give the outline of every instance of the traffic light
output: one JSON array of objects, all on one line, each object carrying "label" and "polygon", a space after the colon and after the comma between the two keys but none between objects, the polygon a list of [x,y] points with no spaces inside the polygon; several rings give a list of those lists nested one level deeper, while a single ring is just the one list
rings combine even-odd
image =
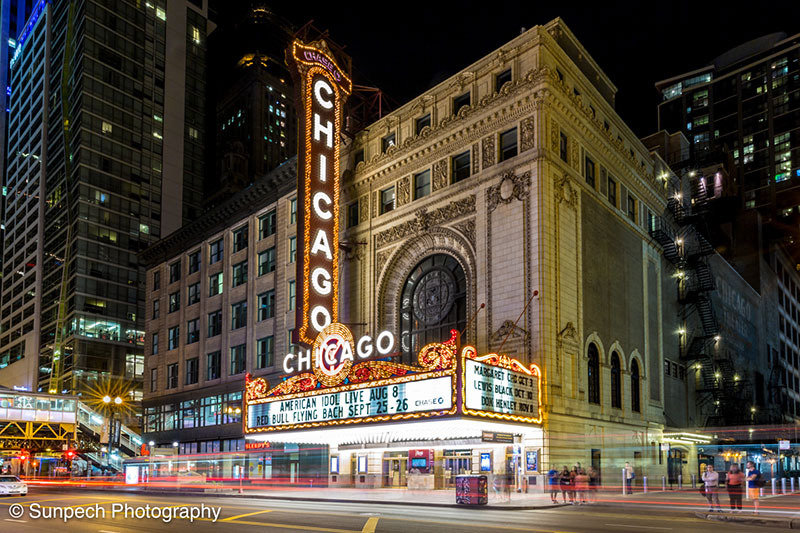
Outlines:
[{"label": "traffic light", "polygon": [[76,453],[75,451],[70,449],[71,450],[67,450],[65,455],[67,460],[71,461],[72,460],[76,457]]},{"label": "traffic light", "polygon": [[28,460],[29,459],[29,455],[27,451],[23,450],[21,450],[19,455],[18,457],[21,462],[24,462]]}]

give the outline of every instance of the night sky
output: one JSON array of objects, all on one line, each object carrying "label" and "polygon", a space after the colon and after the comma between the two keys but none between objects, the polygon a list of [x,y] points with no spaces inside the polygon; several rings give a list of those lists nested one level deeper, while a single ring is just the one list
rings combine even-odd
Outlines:
[{"label": "night sky", "polygon": [[656,131],[659,96],[654,87],[655,82],[702,67],[724,52],[751,39],[775,32],[800,33],[800,0],[761,1],[744,4],[746,8],[736,9],[737,2],[711,3],[662,0],[638,2],[600,1],[579,5],[557,2],[499,2],[495,1],[446,3],[440,2],[329,2],[310,7],[305,3],[280,2],[274,9],[299,26],[312,19],[319,30],[330,30],[330,36],[352,56],[356,83],[379,87],[396,105],[403,104],[514,38],[521,30],[561,17],[594,59],[617,87],[617,111],[639,137]]}]

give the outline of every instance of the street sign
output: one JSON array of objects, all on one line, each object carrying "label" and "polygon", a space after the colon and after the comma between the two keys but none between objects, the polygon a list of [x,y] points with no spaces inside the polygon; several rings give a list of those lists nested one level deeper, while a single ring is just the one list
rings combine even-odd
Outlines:
[{"label": "street sign", "polygon": [[779,443],[779,450],[789,450],[790,448],[790,441],[788,440],[780,440]]},{"label": "street sign", "polygon": [[670,449],[670,444],[668,443],[661,443],[660,447],[661,451],[667,451],[667,453]]}]

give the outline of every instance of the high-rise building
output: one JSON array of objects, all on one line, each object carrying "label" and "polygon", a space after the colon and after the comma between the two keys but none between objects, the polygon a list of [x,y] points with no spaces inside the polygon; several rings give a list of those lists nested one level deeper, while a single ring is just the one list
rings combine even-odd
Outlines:
[{"label": "high-rise building", "polygon": [[743,44],[719,56],[706,66],[656,83],[663,99],[659,106],[659,129],[683,132],[690,141],[690,159],[697,167],[710,162],[709,157],[724,163],[723,152],[733,161],[730,171],[734,184],[723,184],[728,191],[738,197],[741,209],[758,209],[761,213],[767,240],[777,240],[797,251],[800,244],[800,136],[800,34],[789,37],[783,33],[775,33]]},{"label": "high-rise building", "polygon": [[[198,215],[202,198],[204,169],[203,146],[205,123],[205,45],[209,21],[205,0],[153,0],[146,2],[89,0],[78,9],[75,2],[41,2],[26,26],[27,40],[20,39],[13,63],[9,131],[8,186],[0,352],[13,354],[16,361],[0,373],[0,384],[16,384],[46,391],[79,391],[93,386],[95,380],[124,380],[140,384],[143,370],[144,277],[136,253]],[[11,375],[21,383],[6,383]]]}]

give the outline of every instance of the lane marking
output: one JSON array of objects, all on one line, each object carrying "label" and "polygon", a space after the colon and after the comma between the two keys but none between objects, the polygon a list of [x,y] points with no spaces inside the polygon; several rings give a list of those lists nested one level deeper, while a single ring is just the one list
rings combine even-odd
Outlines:
[{"label": "lane marking", "polygon": [[274,511],[271,509],[266,509],[268,510],[263,510],[250,513],[241,514],[236,516],[229,517],[218,521],[221,522],[226,522],[236,520],[240,518],[256,515],[261,514],[268,513]]},{"label": "lane marking", "polygon": [[4,519],[4,521],[20,523],[26,523],[29,521],[25,520],[9,519]]},{"label": "lane marking", "polygon": [[362,529],[362,533],[375,533],[375,532],[379,519],[378,517],[370,517]]},{"label": "lane marking", "polygon": [[611,524],[607,523],[606,526],[621,527],[641,529],[667,530],[670,531],[674,528],[661,527],[649,526],[634,525],[618,524]]},{"label": "lane marking", "polygon": [[118,533],[117,531],[105,530],[98,530],[98,533]]},{"label": "lane marking", "polygon": [[[292,529],[308,531],[316,531],[328,533],[360,533],[357,531],[317,527],[311,526],[273,523],[242,521],[232,521],[231,524],[236,524],[260,526],[265,528],[270,527],[275,528]],[[210,519],[203,519],[206,521],[210,521]]]}]

